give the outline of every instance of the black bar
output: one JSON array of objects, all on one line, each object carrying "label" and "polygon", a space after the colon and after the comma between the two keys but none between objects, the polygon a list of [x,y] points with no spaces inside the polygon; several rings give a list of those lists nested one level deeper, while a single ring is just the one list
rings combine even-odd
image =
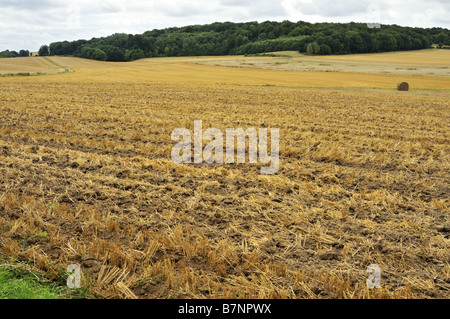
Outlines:
[{"label": "black bar", "polygon": [[230,299],[185,299],[163,300],[124,300],[110,299],[106,300],[80,299],[72,300],[1,300],[0,305],[5,314],[11,309],[16,314],[45,315],[73,315],[79,318],[90,317],[94,314],[105,316],[125,314],[127,319],[132,316],[138,315],[146,319],[155,318],[248,318],[252,317],[263,318],[305,318],[314,315],[331,317],[352,315],[362,317],[369,315],[380,316],[381,319],[391,313],[392,308],[401,312],[403,317],[408,314],[417,315],[418,311],[428,310],[437,315],[441,309],[445,314],[449,307],[449,300],[426,299],[412,300],[344,300],[330,299],[296,300],[246,299],[242,300]]}]

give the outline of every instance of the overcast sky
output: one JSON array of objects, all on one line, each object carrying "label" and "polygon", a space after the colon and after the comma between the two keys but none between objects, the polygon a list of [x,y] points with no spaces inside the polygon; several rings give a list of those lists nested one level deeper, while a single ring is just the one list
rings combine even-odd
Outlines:
[{"label": "overcast sky", "polygon": [[402,26],[433,27],[442,27],[450,29],[450,0],[294,0],[273,1],[269,0],[197,0],[184,1],[166,0],[106,0],[100,1],[86,0],[59,1],[55,0],[0,0],[0,52],[6,49],[15,50],[25,49],[36,52],[42,44],[49,44],[56,41],[86,39],[110,35],[116,33],[128,33],[135,34],[158,28],[229,21],[237,22],[260,21],[278,21],[289,20],[295,22],[300,20],[310,22],[377,22],[383,24],[397,24]]}]

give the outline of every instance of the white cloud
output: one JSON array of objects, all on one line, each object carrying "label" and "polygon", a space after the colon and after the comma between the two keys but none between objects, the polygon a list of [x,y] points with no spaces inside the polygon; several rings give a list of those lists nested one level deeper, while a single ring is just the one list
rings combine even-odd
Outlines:
[{"label": "white cloud", "polygon": [[431,24],[432,23],[443,24],[447,24],[448,26],[449,20],[449,13],[439,9],[435,9],[434,8],[430,9],[426,9],[423,13],[413,14],[412,17],[413,24],[420,27],[425,27]]},{"label": "white cloud", "polygon": [[[87,0],[58,1],[54,0],[0,0],[0,24],[2,28],[0,35],[0,51],[7,49],[16,50],[22,49],[36,50],[43,44],[48,44],[55,41],[83,39],[104,36],[119,32],[130,33],[140,33],[157,28],[212,23],[218,21],[230,21],[237,22],[270,20],[275,21],[283,20],[317,22],[373,22],[374,17],[379,17],[381,23],[410,26],[450,28],[450,0],[418,0],[414,1],[396,0],[287,0],[280,1],[264,0],[197,0],[186,1],[166,0],[105,0],[101,1]],[[380,8],[378,12],[373,11],[373,7]]]}]

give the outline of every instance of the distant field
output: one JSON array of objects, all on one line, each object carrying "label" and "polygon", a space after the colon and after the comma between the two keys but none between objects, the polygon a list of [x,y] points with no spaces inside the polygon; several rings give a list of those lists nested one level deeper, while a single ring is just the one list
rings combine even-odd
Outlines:
[{"label": "distant field", "polygon": [[31,75],[40,74],[54,74],[64,72],[65,68],[55,64],[51,62],[51,60],[41,57],[19,57],[15,58],[0,58],[0,75],[13,75],[19,73],[24,74],[26,73]]},{"label": "distant field", "polygon": [[[21,260],[47,276],[63,282],[68,264],[81,266],[83,294],[95,298],[447,298],[450,290],[450,135],[450,82],[448,77],[357,72],[379,63],[399,67],[396,59],[406,59],[407,53],[398,53],[349,57],[292,57],[315,63],[334,63],[333,58],[360,65],[356,72],[333,72],[270,70],[262,66],[277,61],[278,57],[198,57],[145,59],[129,63],[100,62],[68,57],[49,57],[55,64],[71,68],[75,72],[45,76],[0,78],[0,260]],[[192,131],[194,120],[202,120],[205,128],[280,128],[280,167],[276,175],[260,175],[260,164],[176,164],[171,157],[173,130],[181,127]],[[381,287],[372,289],[367,286],[367,266],[377,263],[381,270]],[[410,52],[408,64],[418,68],[434,54],[447,54],[442,51]],[[215,66],[218,61],[234,63],[261,63],[261,68]],[[409,81],[412,90],[404,93],[396,90],[398,81]],[[444,59],[434,67],[446,67],[449,61]]]},{"label": "distant field", "polygon": [[269,53],[274,57],[249,57],[242,59],[241,57],[233,59],[228,58],[204,61],[198,62],[202,64],[236,67],[258,68],[276,70],[299,71],[342,72],[384,74],[424,76],[441,77],[450,77],[450,52],[447,50],[426,50],[372,54],[361,54],[334,56],[307,56],[296,52],[286,51]]},{"label": "distant field", "polygon": [[[70,57],[51,57],[50,59],[59,65],[69,67],[77,72],[70,75],[70,81],[84,81],[88,78],[93,81],[108,82],[157,83],[181,83],[226,84],[260,86],[309,87],[362,88],[378,88],[395,89],[398,82],[405,81],[409,82],[411,89],[450,89],[450,82],[444,73],[448,73],[447,64],[435,65],[433,69],[438,70],[443,74],[430,76],[417,71],[421,65],[409,66],[401,66],[390,63],[380,66],[376,66],[370,62],[347,62],[345,67],[341,70],[331,70],[338,68],[338,64],[345,62],[316,61],[320,57],[307,57],[301,56],[294,58],[260,57],[227,56],[225,57],[195,57],[161,58],[144,59],[132,62],[103,62]],[[32,81],[59,81],[69,75],[62,74],[46,78],[32,79]],[[420,52],[426,56],[423,60],[431,59],[430,52],[435,55],[434,51],[425,50]],[[355,60],[372,57],[372,55],[354,55]],[[439,56],[443,54],[450,55],[447,50],[435,50]],[[390,74],[383,72],[383,68],[389,68]],[[400,74],[404,72],[415,72],[420,74]],[[298,66],[303,66],[298,70],[294,69]],[[411,55],[421,54],[410,52]],[[409,68],[417,70],[405,70]],[[389,58],[389,54],[384,55]]]}]

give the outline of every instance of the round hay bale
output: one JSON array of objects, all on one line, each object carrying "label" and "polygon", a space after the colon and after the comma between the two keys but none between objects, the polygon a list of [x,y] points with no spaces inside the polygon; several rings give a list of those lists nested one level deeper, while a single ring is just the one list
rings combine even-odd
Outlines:
[{"label": "round hay bale", "polygon": [[406,82],[401,82],[397,84],[397,89],[400,91],[408,91],[409,89],[409,84]]}]

